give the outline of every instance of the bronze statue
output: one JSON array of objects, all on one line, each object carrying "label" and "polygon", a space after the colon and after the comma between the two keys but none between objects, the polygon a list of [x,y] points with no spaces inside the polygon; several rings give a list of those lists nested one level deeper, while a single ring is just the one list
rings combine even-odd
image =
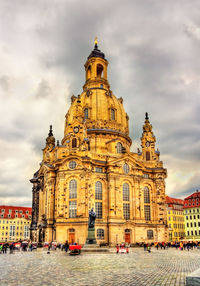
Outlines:
[{"label": "bronze statue", "polygon": [[94,228],[95,224],[96,214],[93,210],[93,207],[89,212],[89,216],[88,227],[90,228]]}]

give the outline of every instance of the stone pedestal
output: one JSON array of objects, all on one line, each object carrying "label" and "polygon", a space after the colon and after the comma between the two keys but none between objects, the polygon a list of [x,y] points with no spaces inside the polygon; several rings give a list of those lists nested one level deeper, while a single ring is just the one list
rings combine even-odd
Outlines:
[{"label": "stone pedestal", "polygon": [[88,228],[88,236],[86,242],[87,245],[97,245],[96,239],[95,236],[95,228]]},{"label": "stone pedestal", "polygon": [[186,286],[199,286],[200,284],[200,269],[197,269],[197,270],[193,272],[186,277]]}]

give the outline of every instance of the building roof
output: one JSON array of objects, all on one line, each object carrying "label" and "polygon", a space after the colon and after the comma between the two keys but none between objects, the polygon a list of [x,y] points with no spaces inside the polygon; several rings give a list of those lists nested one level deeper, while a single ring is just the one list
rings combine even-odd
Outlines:
[{"label": "building roof", "polygon": [[[14,206],[0,205],[0,218],[20,218],[31,219],[32,212],[32,208],[30,207]],[[18,216],[17,217],[14,215],[18,214]]]},{"label": "building roof", "polygon": [[166,196],[166,203],[169,204],[183,205],[184,204],[184,200],[170,197],[168,196]]},{"label": "building roof", "polygon": [[197,190],[197,191],[192,194],[184,199],[184,208],[189,208],[200,207],[200,191]]}]

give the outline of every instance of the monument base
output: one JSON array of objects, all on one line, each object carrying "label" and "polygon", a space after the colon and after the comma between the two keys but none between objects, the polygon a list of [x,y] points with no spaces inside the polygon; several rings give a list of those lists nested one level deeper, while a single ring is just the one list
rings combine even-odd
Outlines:
[{"label": "monument base", "polygon": [[95,228],[88,228],[88,236],[86,242],[87,243],[83,246],[82,251],[83,252],[90,252],[88,253],[95,252],[102,253],[109,252],[109,249],[107,248],[103,248],[98,245],[95,237]]},{"label": "monument base", "polygon": [[93,228],[89,228],[88,231],[88,237],[86,241],[86,245],[97,245],[96,239],[95,236],[95,229]]}]

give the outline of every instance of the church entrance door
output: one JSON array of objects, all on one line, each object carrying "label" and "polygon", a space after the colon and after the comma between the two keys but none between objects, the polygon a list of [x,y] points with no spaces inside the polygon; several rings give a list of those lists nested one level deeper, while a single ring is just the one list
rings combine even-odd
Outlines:
[{"label": "church entrance door", "polygon": [[125,229],[125,243],[126,243],[130,244],[131,240],[130,242],[130,233],[131,233],[130,229]]},{"label": "church entrance door", "polygon": [[69,244],[73,244],[75,241],[75,230],[73,229],[69,229],[69,240],[68,238]]},{"label": "church entrance door", "polygon": [[130,233],[125,233],[125,243],[131,244],[130,243]]}]

